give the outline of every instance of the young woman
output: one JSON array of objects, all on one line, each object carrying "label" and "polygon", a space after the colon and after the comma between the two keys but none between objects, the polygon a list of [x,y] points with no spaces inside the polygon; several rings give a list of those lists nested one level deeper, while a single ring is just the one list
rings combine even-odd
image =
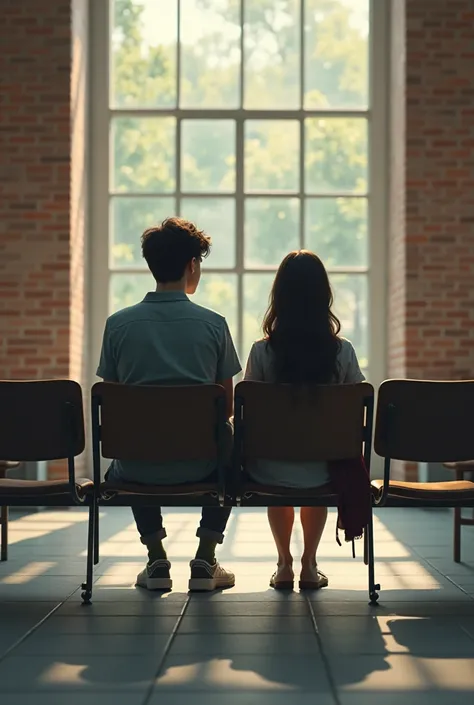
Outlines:
[{"label": "young woman", "polygon": [[[333,296],[327,273],[322,262],[316,254],[302,250],[289,253],[279,267],[270,296],[270,303],[263,323],[264,339],[254,344],[251,350],[245,375],[246,380],[300,385],[338,383],[357,383],[364,380],[353,346],[349,341],[339,336],[340,322],[332,312]],[[323,462],[289,464],[272,461],[259,460],[247,469],[253,479],[262,484],[302,488],[316,487],[329,482],[327,464]],[[327,507],[301,507],[300,514],[304,537],[304,550],[301,560],[300,589],[313,589],[328,586],[328,579],[318,568],[316,555],[327,517]],[[294,584],[293,559],[289,548],[294,520],[294,507],[268,507],[268,518],[278,552],[277,570],[271,578],[270,585],[277,589],[292,589]]]}]

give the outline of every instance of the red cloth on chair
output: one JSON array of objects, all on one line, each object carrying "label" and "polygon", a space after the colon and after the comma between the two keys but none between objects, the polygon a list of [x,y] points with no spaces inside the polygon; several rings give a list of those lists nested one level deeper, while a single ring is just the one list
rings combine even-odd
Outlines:
[{"label": "red cloth on chair", "polygon": [[328,462],[330,481],[338,498],[338,512],[337,529],[344,530],[346,542],[350,542],[362,537],[365,528],[369,522],[371,507],[371,495],[370,478],[363,457]]}]

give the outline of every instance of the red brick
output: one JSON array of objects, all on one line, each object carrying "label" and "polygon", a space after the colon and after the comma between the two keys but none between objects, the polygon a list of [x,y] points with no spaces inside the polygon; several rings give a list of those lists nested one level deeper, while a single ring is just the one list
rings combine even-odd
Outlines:
[{"label": "red brick", "polygon": [[[405,86],[407,101],[402,92],[391,100],[391,136],[392,140],[390,210],[389,264],[390,268],[388,325],[389,375],[441,379],[474,378],[474,240],[473,183],[474,111],[472,107],[474,26],[472,1],[436,0],[406,0],[406,3],[392,3],[392,31],[394,38],[391,66],[393,86]],[[402,466],[397,466],[398,477],[414,476],[416,466]],[[403,39],[400,30],[406,24],[406,66],[403,65]],[[399,142],[397,128],[406,124],[405,146]]]},{"label": "red brick", "polygon": [[[83,62],[79,68],[78,51],[87,44],[83,12],[89,3],[66,0],[2,0],[0,30],[0,71],[5,79],[1,85],[2,109],[0,113],[0,223],[0,336],[1,376],[8,378],[74,377],[84,382],[83,371],[76,361],[83,348],[84,325],[79,325],[84,308],[83,289],[69,282],[72,258],[76,277],[82,282],[84,264],[82,240],[85,234],[78,232],[76,253],[73,248],[79,203],[76,180],[84,174],[83,154],[85,127],[82,95],[72,96],[73,85],[78,85],[78,69],[88,70]],[[59,465],[54,472],[64,473],[64,465]],[[75,114],[71,115],[71,104],[76,105]]]}]

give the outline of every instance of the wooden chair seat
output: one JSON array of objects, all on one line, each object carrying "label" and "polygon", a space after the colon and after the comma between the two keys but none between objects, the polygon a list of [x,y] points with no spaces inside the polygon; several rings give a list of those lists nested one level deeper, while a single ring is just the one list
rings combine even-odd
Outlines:
[{"label": "wooden chair seat", "polygon": [[220,506],[221,493],[217,483],[199,483],[161,486],[138,484],[122,484],[105,482],[100,485],[99,503],[105,506],[161,506]]},{"label": "wooden chair seat", "polygon": [[[32,498],[40,498],[56,497],[59,495],[71,496],[71,488],[68,480],[54,480],[46,481],[24,480],[8,478],[4,478],[0,480],[0,500],[8,503],[8,499],[20,498],[25,501]],[[76,490],[78,497],[83,498],[94,489],[92,480],[84,478],[85,479],[76,479]]]},{"label": "wooden chair seat", "polygon": [[102,498],[108,501],[112,501],[119,497],[130,499],[134,497],[140,498],[152,496],[156,498],[158,496],[173,496],[180,497],[189,495],[198,496],[209,494],[217,496],[218,488],[216,483],[194,483],[174,485],[155,485],[133,484],[131,483],[123,484],[108,482],[102,482],[100,488],[100,494]]},{"label": "wooden chair seat", "polygon": [[324,485],[312,488],[292,488],[280,486],[263,485],[250,481],[244,483],[242,487],[243,494],[252,494],[279,497],[295,497],[295,495],[302,496],[313,499],[326,497],[331,498],[336,496],[332,487],[329,483]]},{"label": "wooden chair seat", "polygon": [[[387,502],[387,506],[397,503],[402,505],[406,502],[421,502],[426,505],[431,501],[438,506],[445,506],[452,507],[458,505],[474,504],[474,483],[469,481],[428,482],[430,483],[414,482],[390,481]],[[371,481],[371,484],[376,500],[380,498],[383,492],[384,480],[380,479]]]}]

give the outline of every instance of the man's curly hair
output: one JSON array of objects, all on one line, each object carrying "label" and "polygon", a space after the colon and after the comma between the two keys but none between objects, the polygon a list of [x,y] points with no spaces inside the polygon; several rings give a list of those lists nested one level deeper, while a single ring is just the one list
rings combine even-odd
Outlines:
[{"label": "man's curly hair", "polygon": [[211,239],[203,230],[199,230],[194,223],[178,217],[172,217],[164,220],[161,225],[149,228],[144,232],[141,238],[142,253],[156,281],[163,284],[182,280],[187,265],[194,259],[199,261],[208,256],[211,248]]}]

